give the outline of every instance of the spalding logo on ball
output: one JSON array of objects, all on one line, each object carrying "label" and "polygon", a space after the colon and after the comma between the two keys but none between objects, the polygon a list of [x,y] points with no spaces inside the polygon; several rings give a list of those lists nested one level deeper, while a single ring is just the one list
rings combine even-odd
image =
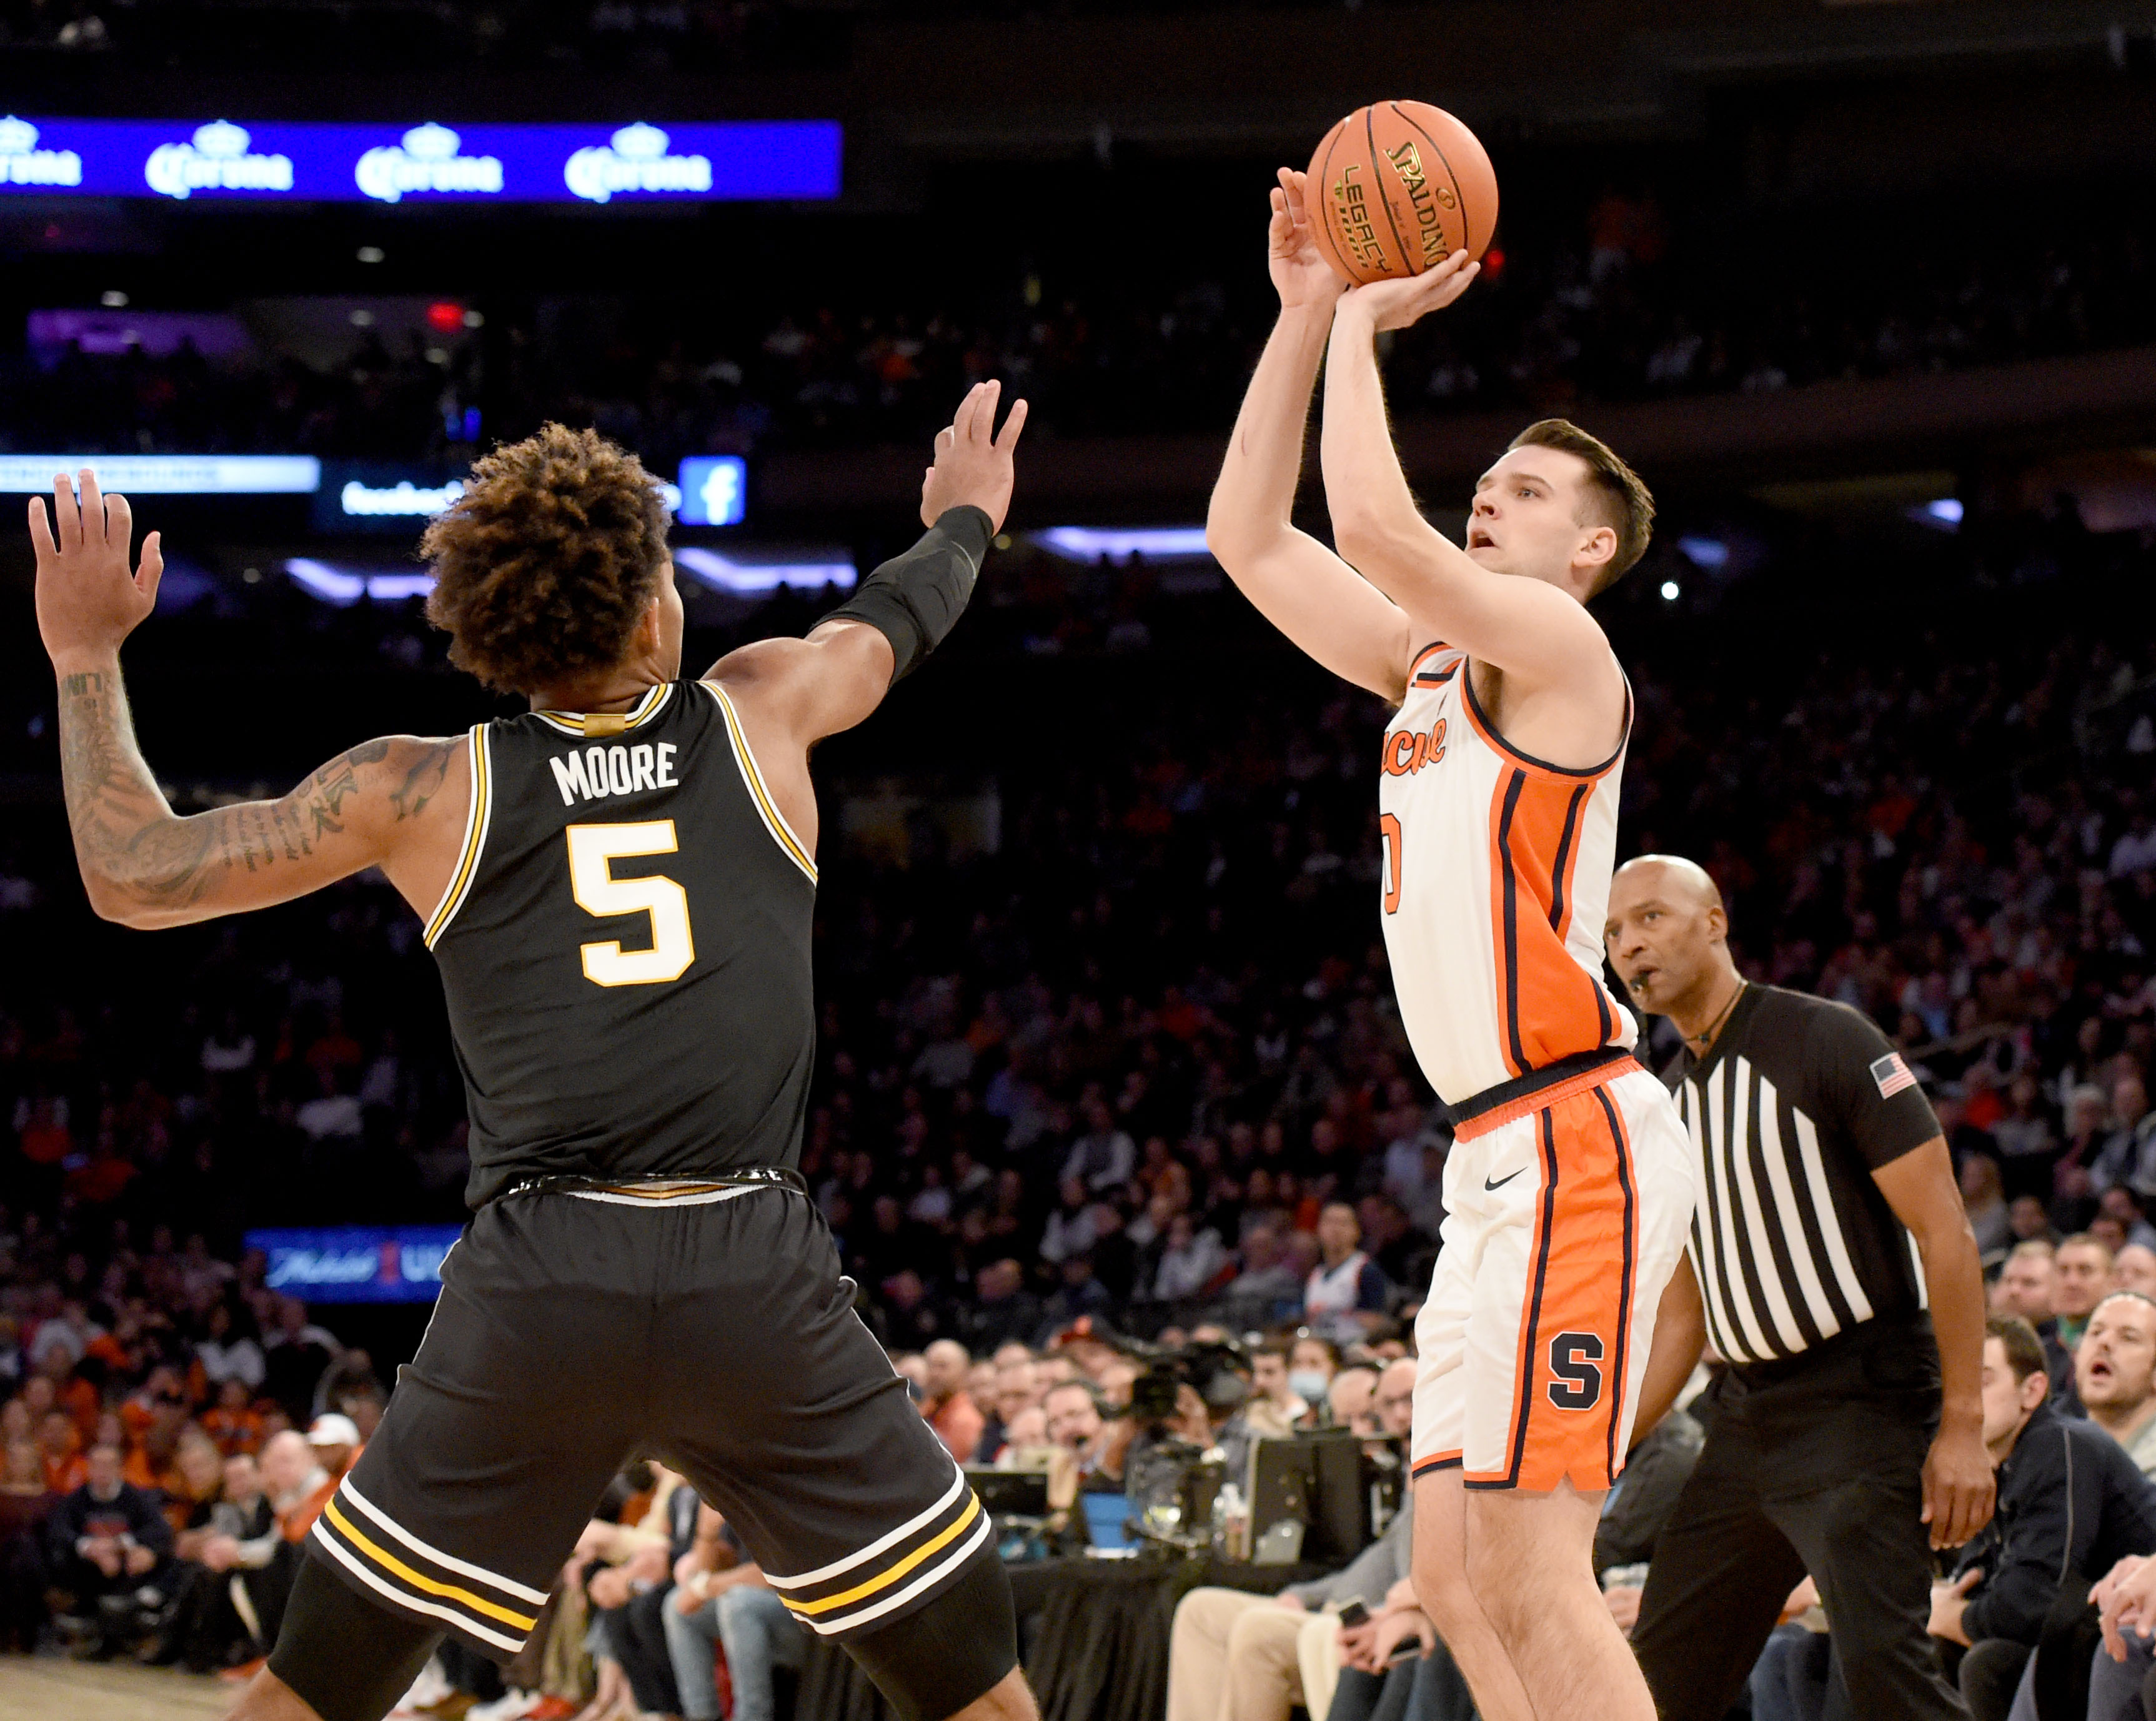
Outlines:
[{"label": "spalding logo on ball", "polygon": [[1336,124],[1319,144],[1308,171],[1308,192],[1331,263],[1342,276],[1357,284],[1419,275],[1462,248],[1478,260],[1491,241],[1498,211],[1498,191],[1493,168],[1479,139],[1454,116],[1426,103],[1411,101],[1383,101],[1359,109]]}]

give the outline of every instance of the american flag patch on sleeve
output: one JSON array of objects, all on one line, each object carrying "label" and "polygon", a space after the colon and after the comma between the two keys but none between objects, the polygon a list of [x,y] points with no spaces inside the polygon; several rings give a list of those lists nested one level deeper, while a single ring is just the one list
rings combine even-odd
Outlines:
[{"label": "american flag patch on sleeve", "polygon": [[1870,1064],[1869,1070],[1883,1099],[1916,1086],[1917,1080],[1898,1053],[1890,1053]]}]

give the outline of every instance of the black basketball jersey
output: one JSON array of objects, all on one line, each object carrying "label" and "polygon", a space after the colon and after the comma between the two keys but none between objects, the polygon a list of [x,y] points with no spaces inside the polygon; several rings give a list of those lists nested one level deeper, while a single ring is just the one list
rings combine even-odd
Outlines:
[{"label": "black basketball jersey", "polygon": [[727,695],[713,683],[684,681],[656,686],[625,716],[532,712],[470,731],[471,809],[459,864],[424,934],[440,968],[470,1112],[470,1203],[475,1208],[527,1175],[696,1178],[744,1167],[796,1164],[814,1050],[811,950],[815,866],[768,794]]}]

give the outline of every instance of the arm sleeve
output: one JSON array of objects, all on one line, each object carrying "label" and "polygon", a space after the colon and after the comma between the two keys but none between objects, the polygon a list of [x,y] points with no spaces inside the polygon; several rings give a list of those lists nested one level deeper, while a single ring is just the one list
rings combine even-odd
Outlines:
[{"label": "arm sleeve", "polygon": [[991,541],[993,525],[981,509],[963,506],[946,511],[911,549],[879,566],[848,602],[831,612],[824,619],[850,619],[865,622],[886,634],[895,655],[894,682],[906,676],[948,634],[967,605]]},{"label": "arm sleeve", "polygon": [[1821,1101],[1820,1121],[1830,1122],[1853,1147],[1869,1170],[1877,1170],[1942,1133],[1930,1105],[1898,1055],[1871,1020],[1850,1007],[1836,1004],[1813,1012],[1807,1039],[1807,1064],[1817,1072]]}]

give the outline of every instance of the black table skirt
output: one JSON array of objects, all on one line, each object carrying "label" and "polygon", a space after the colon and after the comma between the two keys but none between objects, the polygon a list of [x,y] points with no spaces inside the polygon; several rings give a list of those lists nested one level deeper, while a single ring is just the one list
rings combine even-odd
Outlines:
[{"label": "black table skirt", "polygon": [[[1023,1664],[1037,1696],[1043,1721],[1158,1721],[1165,1708],[1170,1636],[1174,1610],[1184,1594],[1199,1585],[1219,1585],[1268,1594],[1318,1574],[1319,1568],[1256,1567],[1204,1558],[1180,1560],[1142,1559],[1105,1561],[1076,1557],[1009,1567],[1019,1625]],[[896,1721],[896,1713],[843,1649],[812,1636],[798,1688],[795,1721]]]}]

